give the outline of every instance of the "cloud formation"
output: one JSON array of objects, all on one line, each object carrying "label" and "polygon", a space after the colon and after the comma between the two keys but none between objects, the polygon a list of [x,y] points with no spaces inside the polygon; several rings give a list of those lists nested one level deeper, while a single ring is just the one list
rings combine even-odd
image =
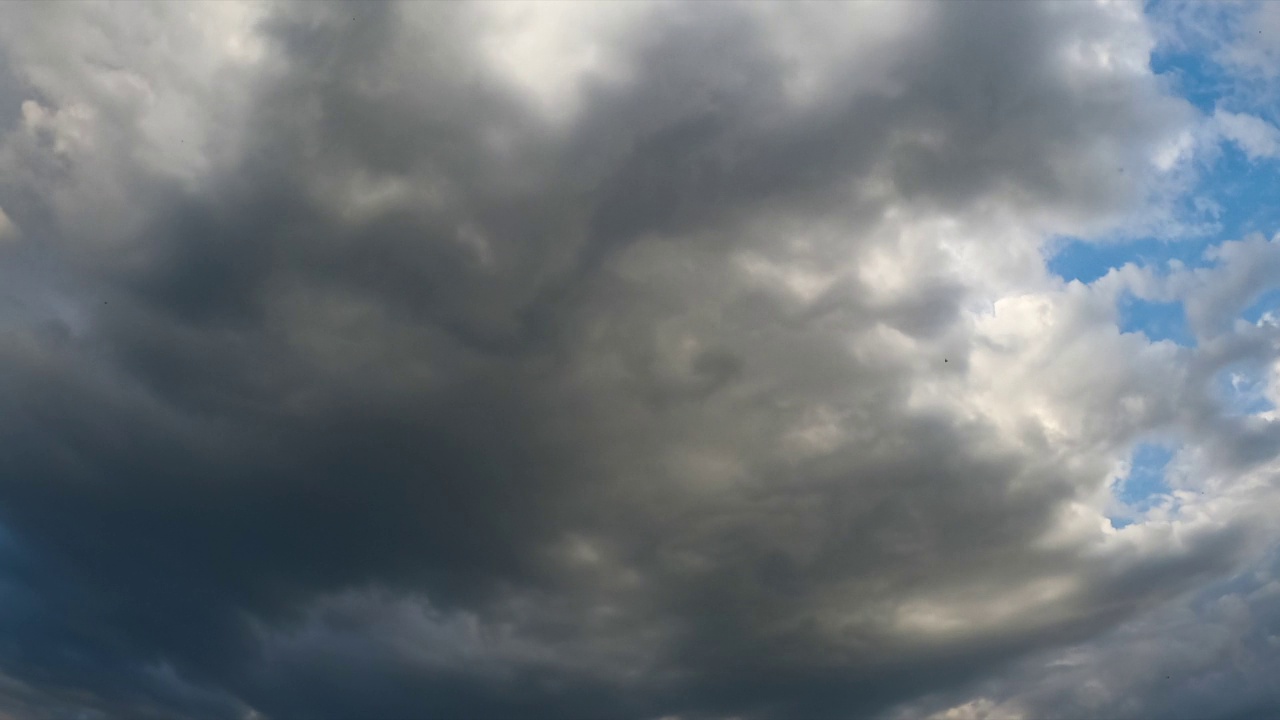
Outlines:
[{"label": "cloud formation", "polygon": [[[1143,716],[1171,706],[1151,676],[1104,671],[1160,655],[1169,627],[1214,638],[1185,648],[1184,673],[1215,671],[1205,652],[1274,635],[1274,573],[1204,617],[1178,603],[1263,561],[1275,538],[1277,427],[1273,410],[1239,414],[1219,380],[1243,372],[1275,402],[1280,324],[1239,316],[1280,278],[1280,240],[1256,236],[1219,246],[1198,267],[1119,267],[1093,284],[1061,281],[1044,268],[1051,240],[1189,223],[1179,200],[1195,164],[1186,144],[1206,118],[1149,70],[1153,37],[1139,6],[1124,4],[257,4],[6,5],[0,28],[0,251],[1,545],[4,561],[0,687],[17,714],[179,717],[826,717]],[[1177,448],[1166,495],[1149,510],[1121,509],[1115,490],[1135,443],[1156,438]],[[1122,294],[1185,304],[1194,348],[1119,331],[1115,305]],[[1206,714],[1234,712],[1244,672],[1191,687]],[[1094,659],[1051,677],[1044,658],[1071,651]],[[1224,133],[1251,148],[1248,119],[1223,113]],[[1275,706],[1275,692],[1252,686],[1248,711]],[[1264,641],[1255,662],[1277,662]]]}]

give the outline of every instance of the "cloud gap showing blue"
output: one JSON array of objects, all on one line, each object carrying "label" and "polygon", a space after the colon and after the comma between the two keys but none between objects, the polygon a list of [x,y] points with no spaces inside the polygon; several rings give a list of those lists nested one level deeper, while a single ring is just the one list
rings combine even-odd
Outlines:
[{"label": "cloud gap showing blue", "polygon": [[[1161,271],[1174,260],[1191,269],[1215,264],[1205,258],[1206,249],[1257,232],[1269,234],[1280,222],[1280,176],[1275,159],[1251,158],[1234,142],[1223,140],[1201,157],[1200,175],[1179,210],[1185,216],[1211,222],[1212,231],[1196,237],[1166,238],[1152,236],[1108,239],[1058,238],[1049,246],[1046,261],[1047,270],[1067,281],[1094,282],[1112,270],[1130,264]],[[1209,123],[1218,109],[1271,117],[1275,108],[1254,107],[1233,90],[1238,83],[1204,48],[1157,45],[1149,59],[1151,69],[1175,92],[1199,110]],[[1141,332],[1153,340],[1170,340],[1184,346],[1195,346],[1180,303],[1153,303],[1126,296],[1119,302],[1119,328],[1125,332]],[[1244,310],[1243,318],[1254,323],[1280,303],[1280,292],[1271,291]],[[1177,8],[1167,2],[1147,2],[1143,9],[1149,16]],[[1213,21],[1226,27],[1232,21],[1230,8],[1215,9]]]},{"label": "cloud gap showing blue", "polygon": [[1073,238],[1061,238],[1047,261],[1049,271],[1067,281],[1077,280],[1084,283],[1091,283],[1104,276],[1111,270],[1131,263],[1143,267],[1162,266],[1170,260],[1177,260],[1189,267],[1206,266],[1202,254],[1209,243],[1190,241],[1171,241],[1150,237],[1126,241],[1102,243]]},{"label": "cloud gap showing blue", "polygon": [[1136,444],[1132,454],[1130,471],[1127,477],[1121,480],[1115,489],[1116,497],[1125,507],[1125,511],[1110,518],[1113,526],[1119,529],[1134,523],[1134,515],[1150,510],[1170,489],[1165,480],[1165,471],[1174,454],[1172,449],[1164,445],[1156,443],[1145,442]]},{"label": "cloud gap showing blue", "polygon": [[1269,312],[1273,314],[1280,314],[1280,286],[1264,292],[1241,313],[1241,317],[1252,324],[1256,324]]},{"label": "cloud gap showing blue", "polygon": [[1153,341],[1168,340],[1185,347],[1194,347],[1196,342],[1187,321],[1182,302],[1154,302],[1138,298],[1126,292],[1118,302],[1119,328],[1124,333],[1141,333]]},{"label": "cloud gap showing blue", "polygon": [[1275,405],[1264,394],[1266,383],[1262,368],[1242,363],[1232,363],[1215,374],[1212,384],[1213,391],[1229,413],[1236,416],[1246,416],[1276,410]]}]

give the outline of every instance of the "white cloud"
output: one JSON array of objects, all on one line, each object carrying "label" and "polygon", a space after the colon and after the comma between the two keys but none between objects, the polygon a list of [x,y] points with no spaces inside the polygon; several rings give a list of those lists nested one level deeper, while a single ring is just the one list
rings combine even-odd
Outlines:
[{"label": "white cloud", "polygon": [[1217,53],[1218,59],[1248,79],[1258,78],[1272,80],[1280,73],[1280,9],[1273,3],[1241,3],[1236,8],[1239,12],[1232,17],[1231,33],[1224,46]]},{"label": "white cloud", "polygon": [[20,234],[19,228],[15,225],[10,217],[4,212],[3,208],[0,208],[0,242],[5,242],[15,240]]},{"label": "white cloud", "polygon": [[1213,115],[1213,121],[1223,137],[1239,146],[1251,160],[1280,158],[1280,129],[1253,115],[1232,113],[1218,108]]},{"label": "white cloud", "polygon": [[1027,716],[1015,708],[1002,706],[987,698],[978,698],[928,716],[927,720],[1024,720]]}]

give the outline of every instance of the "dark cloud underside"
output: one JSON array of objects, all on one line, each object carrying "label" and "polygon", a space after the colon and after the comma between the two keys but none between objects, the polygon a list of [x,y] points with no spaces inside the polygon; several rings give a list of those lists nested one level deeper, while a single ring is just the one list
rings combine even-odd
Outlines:
[{"label": "dark cloud underside", "polygon": [[[849,26],[821,91],[797,100],[799,67],[765,10],[745,5],[657,6],[611,28],[604,59],[625,69],[583,80],[549,113],[494,62],[495,34],[496,5],[413,4],[272,5],[249,26],[263,48],[255,64],[213,70],[166,66],[162,50],[200,27],[174,6],[113,8],[138,15],[138,51],[118,24],[100,49],[61,10],[13,9],[14,23],[66,23],[79,86],[37,44],[8,36],[0,102],[8,129],[0,205],[23,235],[3,248],[6,270],[56,300],[8,304],[0,355],[1,662],[15,715],[67,717],[72,706],[110,717],[869,717],[916,698],[965,687],[1032,653],[1089,640],[1165,600],[1234,570],[1260,542],[1247,521],[1193,530],[1177,545],[1113,545],[1069,518],[1104,488],[1111,457],[1149,427],[1181,422],[1135,370],[1110,384],[1080,380],[1061,402],[1093,428],[1114,421],[1110,436],[1075,435],[1023,405],[964,395],[999,350],[969,309],[1001,293],[1006,256],[1036,256],[1039,233],[1121,221],[1160,180],[1140,169],[1194,117],[1147,72],[1077,64],[1083,48],[1113,44],[1142,21],[1083,3],[775,8],[796,22]],[[169,88],[190,94],[195,181],[176,179],[184,126],[147,124]],[[1221,451],[1247,469],[1271,461],[1278,446],[1271,430]],[[1128,395],[1148,397],[1152,411],[1127,427],[1115,410]],[[898,35],[884,48],[858,52],[860,22]]]}]

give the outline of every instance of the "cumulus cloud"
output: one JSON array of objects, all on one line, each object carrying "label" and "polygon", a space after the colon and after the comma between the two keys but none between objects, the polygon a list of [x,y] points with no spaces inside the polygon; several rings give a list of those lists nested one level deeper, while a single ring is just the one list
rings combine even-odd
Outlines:
[{"label": "cumulus cloud", "polygon": [[[1276,427],[1265,415],[1236,416],[1212,385],[1224,367],[1275,356],[1277,327],[1234,318],[1275,276],[1275,242],[1256,237],[1220,247],[1201,268],[1120,268],[1092,285],[1061,282],[1044,268],[1049,240],[1169,222],[1187,166],[1180,148],[1204,118],[1149,71],[1153,39],[1139,6],[1124,4],[259,4],[7,5],[2,23],[0,205],[21,232],[0,247],[11,292],[0,309],[0,446],[5,605],[0,666],[28,704],[55,715],[67,700],[105,714],[216,717],[842,717],[913,712],[947,718],[1146,713],[1162,686],[1131,677],[1132,704],[1082,704],[1045,690],[1022,664],[1129,631],[1153,638],[1172,603],[1255,562],[1274,538]],[[1112,525],[1115,473],[1137,442],[1158,435],[1179,446],[1168,500],[1120,531]],[[1115,305],[1122,292],[1183,301],[1201,343],[1189,349],[1118,329]],[[1233,681],[1223,680],[1203,707],[1227,709]]]},{"label": "cumulus cloud", "polygon": [[[1273,715],[1277,699],[1270,679],[1276,670],[1277,637],[1275,555],[1271,552],[1231,582],[1217,583],[1128,622],[1085,643],[1033,654],[997,677],[970,689],[980,697],[937,711],[933,717],[948,718],[1042,717],[1047,718],[1170,716],[1195,717],[1254,718]],[[920,717],[927,708],[955,701],[944,697],[899,708],[896,717]]]},{"label": "cumulus cloud", "polygon": [[1268,2],[1254,5],[1244,4],[1231,18],[1232,37],[1218,52],[1219,60],[1233,68],[1248,80],[1259,81],[1274,80],[1280,69],[1280,11]]},{"label": "cumulus cloud", "polygon": [[1238,114],[1219,109],[1214,113],[1214,121],[1220,133],[1227,139],[1239,146],[1251,160],[1280,157],[1280,129],[1257,117],[1247,114]]}]

